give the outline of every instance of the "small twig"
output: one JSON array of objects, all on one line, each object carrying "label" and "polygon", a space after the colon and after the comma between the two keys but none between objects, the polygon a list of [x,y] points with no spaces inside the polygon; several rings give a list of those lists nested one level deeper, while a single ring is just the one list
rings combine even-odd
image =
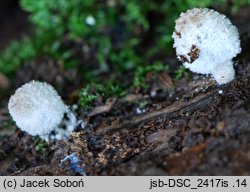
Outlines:
[{"label": "small twig", "polygon": [[116,98],[115,98],[108,100],[105,104],[105,105],[95,107],[90,113],[89,116],[91,117],[102,113],[109,112],[115,103],[116,102]]}]

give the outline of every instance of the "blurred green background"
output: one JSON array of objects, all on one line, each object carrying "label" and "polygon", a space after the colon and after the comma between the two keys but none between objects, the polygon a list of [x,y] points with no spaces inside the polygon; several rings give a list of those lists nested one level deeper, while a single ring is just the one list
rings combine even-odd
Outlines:
[{"label": "blurred green background", "polygon": [[[133,87],[146,88],[147,86],[144,81],[145,74],[151,71],[160,72],[165,70],[169,72],[175,80],[181,77],[186,71],[172,63],[176,63],[172,46],[173,42],[171,37],[174,27],[174,22],[181,12],[194,7],[206,7],[221,10],[225,13],[231,14],[235,14],[241,6],[245,6],[250,4],[250,0],[215,0],[202,0],[200,1],[190,0],[92,0],[20,0],[21,9],[28,13],[29,25],[29,32],[17,41],[13,41],[0,52],[0,73],[15,81],[15,73],[23,64],[36,58],[47,57],[56,62],[66,71],[72,69],[76,69],[78,77],[84,86],[80,94],[79,103],[84,106],[91,101],[99,94],[108,97],[113,95],[120,96],[124,95],[128,88]],[[126,75],[130,82],[123,81],[121,77]],[[95,86],[95,93],[90,93],[91,86]]]}]

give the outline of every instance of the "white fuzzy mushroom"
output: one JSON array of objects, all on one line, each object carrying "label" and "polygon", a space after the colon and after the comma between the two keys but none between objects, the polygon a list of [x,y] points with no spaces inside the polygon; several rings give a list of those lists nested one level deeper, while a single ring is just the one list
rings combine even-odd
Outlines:
[{"label": "white fuzzy mushroom", "polygon": [[174,38],[174,46],[176,49],[177,58],[182,61],[184,66],[194,72],[202,74],[211,74],[219,85],[227,83],[234,79],[235,73],[232,60],[237,54],[241,52],[239,34],[237,29],[226,16],[210,9],[204,8],[195,8],[181,14],[180,16],[176,21],[175,30],[172,37]]},{"label": "white fuzzy mushroom", "polygon": [[8,105],[9,112],[19,128],[24,131],[25,131],[34,136],[37,135],[46,140],[48,140],[49,134],[57,129],[59,124],[61,123],[65,113],[69,113],[69,109],[64,103],[61,98],[56,91],[52,86],[46,83],[35,81],[30,82],[25,84],[21,87],[17,89],[15,93],[10,99]]}]

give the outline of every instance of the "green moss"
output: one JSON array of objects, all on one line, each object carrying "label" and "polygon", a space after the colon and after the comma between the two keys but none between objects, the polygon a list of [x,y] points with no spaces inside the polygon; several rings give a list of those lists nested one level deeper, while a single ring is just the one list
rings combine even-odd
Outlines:
[{"label": "green moss", "polygon": [[121,97],[125,95],[126,93],[125,88],[117,85],[113,80],[108,80],[105,84],[95,83],[88,84],[88,85],[81,89],[79,96],[79,105],[85,107],[85,109],[90,109],[92,104],[96,101],[99,100],[104,100],[110,97]]},{"label": "green moss", "polygon": [[89,105],[93,102],[99,97],[99,93],[92,93],[94,92],[90,90],[90,85],[87,85],[87,86],[81,89],[79,96],[79,102],[78,100],[79,105],[87,108],[88,110],[90,107]]},{"label": "green moss", "polygon": [[[96,82],[97,75],[92,74],[111,73],[110,82],[117,82],[102,84],[103,90],[101,92],[107,97],[110,95],[120,95],[128,86],[121,86],[122,82],[117,81],[117,76],[128,72],[133,73],[133,78],[131,86],[145,88],[147,86],[144,80],[146,73],[152,70],[156,72],[162,71],[167,65],[164,57],[169,53],[173,51],[172,45],[173,41],[171,36],[174,28],[175,20],[181,12],[194,7],[208,7],[217,6],[229,8],[235,13],[239,7],[250,3],[248,0],[233,1],[232,6],[229,7],[226,0],[220,0],[216,1],[208,0],[199,1],[193,0],[171,0],[167,1],[161,0],[157,1],[147,0],[130,0],[110,1],[88,0],[20,0],[22,9],[29,13],[29,19],[34,29],[32,35],[24,37],[23,40],[13,42],[4,50],[0,54],[0,71],[5,74],[10,75],[14,73],[21,65],[29,60],[42,56],[48,56],[64,65],[65,69],[76,68],[86,83],[91,85],[92,82]],[[89,67],[83,57],[76,57],[76,48],[79,43],[89,48],[94,57],[94,62],[98,67],[94,69]],[[80,95],[80,104],[84,105],[95,99],[95,96],[91,95],[85,100]],[[184,72],[183,67],[176,71],[175,79],[180,78]],[[73,45],[64,47],[65,39]],[[82,92],[84,96],[84,90],[89,88],[85,87]],[[173,70],[169,72],[173,75]]]},{"label": "green moss", "polygon": [[40,138],[41,137],[36,136],[38,137],[35,137],[35,143],[36,141],[35,148],[36,152],[40,154],[44,154],[44,153],[46,150],[48,146],[48,143]]},{"label": "green moss", "polygon": [[166,69],[166,65],[159,61],[157,61],[153,63],[145,66],[138,66],[135,71],[134,75],[133,84],[134,87],[140,87],[144,89],[148,88],[148,84],[145,81],[145,77],[147,73],[152,72],[156,72],[158,73]]},{"label": "green moss", "polygon": [[189,74],[187,70],[184,66],[180,66],[175,72],[174,82],[175,81],[176,81],[180,79],[180,78],[184,76],[186,78],[188,78]]}]

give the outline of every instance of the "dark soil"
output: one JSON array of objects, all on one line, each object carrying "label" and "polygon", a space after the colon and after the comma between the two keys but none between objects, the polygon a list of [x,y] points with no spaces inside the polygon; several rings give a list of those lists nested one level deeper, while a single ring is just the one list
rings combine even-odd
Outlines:
[{"label": "dark soil", "polygon": [[136,105],[123,100],[117,100],[112,109],[108,112],[87,118],[88,125],[84,130],[73,133],[70,139],[47,145],[43,153],[35,150],[38,141],[30,136],[19,131],[12,135],[3,137],[0,142],[1,149],[0,153],[1,163],[0,167],[1,175],[77,175],[66,165],[61,165],[61,160],[70,154],[74,153],[81,159],[84,172],[88,175],[248,175],[250,171],[249,165],[250,159],[250,85],[249,81],[250,71],[250,61],[246,53],[250,50],[245,47],[244,51],[237,60],[237,78],[231,83],[224,86],[217,87],[212,80],[203,78],[184,84],[184,80],[179,82],[185,89],[177,87],[173,98],[180,98],[171,104],[167,102],[151,102],[145,107],[147,112],[138,116],[135,112]]},{"label": "dark soil", "polygon": [[[42,145],[42,149],[37,146],[41,144],[40,140],[18,130],[11,121],[6,108],[0,109],[0,117],[2,122],[9,122],[5,126],[1,125],[0,144],[0,175],[79,175],[70,165],[70,161],[62,164],[61,160],[73,153],[82,161],[79,165],[86,175],[250,175],[250,66],[250,35],[242,34],[242,53],[235,59],[237,76],[235,80],[223,86],[217,86],[211,78],[195,75],[189,80],[182,78],[173,85],[173,93],[158,93],[154,95],[137,92],[120,99],[115,100],[107,110],[100,112],[93,111],[88,113],[81,108],[77,112],[79,117],[88,124],[84,129],[79,128],[71,137],[66,140]],[[47,81],[57,83],[63,87],[68,84],[62,83],[60,78],[61,71],[53,71],[53,77],[47,76]],[[44,77],[39,71],[34,70],[29,78]],[[22,82],[25,65],[18,73],[19,77],[17,84]],[[52,66],[56,64],[41,60]],[[145,110],[140,114],[137,109]],[[152,90],[156,88],[152,86]]]},{"label": "dark soil", "polygon": [[22,11],[21,10],[19,6],[19,1],[17,0],[9,0],[7,1],[0,1],[0,24],[1,28],[0,35],[0,50],[7,46],[11,40],[16,39],[16,40],[21,38],[28,31],[27,28],[28,24],[27,17],[28,14]]}]

